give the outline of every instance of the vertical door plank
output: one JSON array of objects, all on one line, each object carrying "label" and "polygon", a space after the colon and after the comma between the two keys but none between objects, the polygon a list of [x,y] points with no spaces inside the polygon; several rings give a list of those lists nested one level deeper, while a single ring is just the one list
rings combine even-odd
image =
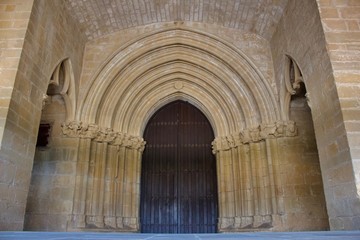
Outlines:
[{"label": "vertical door plank", "polygon": [[214,138],[211,125],[203,114],[189,103],[181,101],[177,101],[167,105],[154,114],[147,126],[144,135],[147,145],[143,155],[141,179],[141,204],[140,209],[141,231],[149,233],[215,233],[217,228],[217,216],[218,212],[217,199],[216,160],[211,151],[211,142]]}]

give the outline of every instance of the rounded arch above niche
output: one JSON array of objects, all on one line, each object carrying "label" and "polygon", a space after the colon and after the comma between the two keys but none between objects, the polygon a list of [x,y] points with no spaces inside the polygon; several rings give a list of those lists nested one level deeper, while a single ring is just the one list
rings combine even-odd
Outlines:
[{"label": "rounded arch above niche", "polygon": [[[134,40],[114,53],[102,66],[94,76],[93,80],[81,105],[77,119],[85,122],[98,124],[103,127],[108,127],[118,131],[136,135],[141,135],[148,118],[157,109],[166,103],[180,98],[187,101],[192,101],[209,119],[217,136],[223,136],[247,128],[257,126],[261,123],[268,123],[276,121],[280,118],[279,108],[271,87],[265,78],[247,56],[236,48],[220,39],[205,33],[184,28],[169,28],[140,37]],[[179,89],[175,87],[175,83],[180,81],[184,85]]]}]

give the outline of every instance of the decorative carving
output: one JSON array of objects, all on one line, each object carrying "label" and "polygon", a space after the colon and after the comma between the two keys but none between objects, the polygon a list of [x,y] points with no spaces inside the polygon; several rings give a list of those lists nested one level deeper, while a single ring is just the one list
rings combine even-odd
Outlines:
[{"label": "decorative carving", "polygon": [[115,133],[111,128],[106,128],[105,130],[101,130],[101,128],[98,132],[97,135],[94,140],[98,142],[109,142],[107,143],[114,141],[117,135],[116,131]]},{"label": "decorative carving", "polygon": [[286,125],[285,126],[285,136],[288,137],[292,137],[297,136],[298,133],[297,128],[294,121],[288,121]]},{"label": "decorative carving", "polygon": [[97,125],[93,124],[85,124],[81,122],[72,121],[70,122],[66,122],[61,125],[62,129],[62,133],[66,136],[70,137],[87,138],[95,138],[98,134],[99,128]]},{"label": "decorative carving", "polygon": [[73,122],[69,122],[63,123],[61,124],[62,130],[63,135],[65,135],[69,137],[79,137],[80,130],[82,129],[82,122],[71,121]]},{"label": "decorative carving", "polygon": [[174,88],[177,90],[181,90],[183,87],[183,83],[181,82],[177,82],[174,84]]},{"label": "decorative carving", "polygon": [[262,137],[261,139],[260,131],[260,127],[255,128],[249,129],[251,140],[251,142],[258,142],[264,139]]},{"label": "decorative carving", "polygon": [[284,134],[284,123],[282,121],[278,121],[275,123],[276,127],[275,136],[280,137],[278,136],[283,136]]},{"label": "decorative carving", "polygon": [[289,120],[289,116],[290,102],[292,101],[294,94],[298,97],[305,97],[307,101],[309,107],[311,108],[310,100],[309,99],[309,95],[306,90],[304,79],[299,67],[295,61],[295,60],[288,56],[286,56],[285,61],[284,85],[284,86],[281,90],[281,101],[280,103],[282,111],[282,120]]},{"label": "decorative carving", "polygon": [[269,124],[262,124],[257,127],[249,129],[245,129],[237,133],[227,136],[222,136],[217,138],[212,142],[213,152],[214,154],[219,151],[226,151],[244,144],[254,143],[262,141],[269,138],[288,137],[292,137],[297,136],[298,131],[296,125],[294,121],[279,121]]},{"label": "decorative carving", "polygon": [[292,95],[296,94],[296,89],[299,89],[300,87],[300,83],[304,81],[303,80],[302,74],[298,66],[294,60],[290,58],[289,57],[289,61],[286,71],[287,69],[286,76],[287,78],[285,83],[287,91]]},{"label": "decorative carving", "polygon": [[245,143],[249,143],[253,140],[251,140],[251,135],[249,130],[247,129],[244,130],[239,133],[241,141],[242,141],[241,144]]},{"label": "decorative carving", "polygon": [[260,136],[263,140],[264,139],[272,137],[277,137],[276,131],[277,129],[276,123],[272,123],[274,124],[261,124],[260,127]]},{"label": "decorative carving", "polygon": [[212,143],[213,151],[214,155],[217,151],[221,151],[230,150],[231,148],[230,146],[231,144],[228,137],[218,137],[220,138],[216,138]]},{"label": "decorative carving", "polygon": [[62,126],[62,132],[64,136],[75,138],[88,138],[92,139],[97,142],[106,142],[112,145],[121,146],[129,148],[138,150],[142,152],[144,149],[146,143],[143,138],[136,136],[126,135],[128,134],[113,131],[113,129],[109,128],[102,129],[95,124],[87,124],[80,122],[72,121],[70,122],[64,123],[60,126]]},{"label": "decorative carving", "polygon": [[92,139],[96,137],[98,135],[99,127],[97,125],[93,124],[84,124],[83,127],[80,132],[80,138],[88,138]]},{"label": "decorative carving", "polygon": [[126,138],[126,134],[124,133],[117,133],[115,139],[110,143],[113,145],[119,146],[123,146],[125,138]]},{"label": "decorative carving", "polygon": [[128,136],[124,139],[123,146],[124,146],[129,148],[138,150],[142,152],[144,150],[145,144],[146,143],[143,138],[135,136]]}]

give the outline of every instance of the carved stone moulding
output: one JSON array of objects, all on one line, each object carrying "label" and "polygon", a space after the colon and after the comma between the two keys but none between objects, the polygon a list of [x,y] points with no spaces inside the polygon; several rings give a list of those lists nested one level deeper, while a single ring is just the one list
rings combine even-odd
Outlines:
[{"label": "carved stone moulding", "polygon": [[243,130],[237,133],[232,134],[228,136],[222,136],[218,137],[212,142],[213,152],[214,154],[219,151],[226,151],[244,144],[254,143],[262,141],[266,139],[272,138],[287,137],[292,137],[297,136],[298,130],[295,122],[291,121],[277,121],[271,124],[261,124],[257,127]]},{"label": "carved stone moulding", "polygon": [[90,124],[84,123],[80,121],[72,121],[70,122],[66,122],[61,125],[63,135],[68,137],[75,138],[87,138],[97,142],[104,142],[112,145],[124,147],[139,150],[141,153],[144,149],[146,143],[142,137],[129,135],[125,133],[117,132],[113,131],[113,129],[109,128],[101,128],[95,124]]}]

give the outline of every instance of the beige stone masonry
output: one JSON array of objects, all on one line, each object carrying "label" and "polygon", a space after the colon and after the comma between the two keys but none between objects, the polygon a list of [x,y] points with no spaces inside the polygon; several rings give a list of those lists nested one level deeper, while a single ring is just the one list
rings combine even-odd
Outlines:
[{"label": "beige stone masonry", "polygon": [[[247,55],[231,44],[203,30],[197,30],[183,24],[174,24],[154,29],[141,35],[122,45],[100,65],[92,75],[84,75],[87,83],[76,121],[63,126],[70,136],[80,136],[77,179],[73,212],[70,229],[75,230],[91,229],[95,230],[136,231],[140,229],[141,220],[138,215],[139,205],[139,185],[141,152],[121,145],[117,147],[113,144],[119,136],[141,136],[148,120],[157,109],[172,101],[180,99],[187,101],[199,108],[210,120],[216,135],[215,146],[219,195],[219,231],[252,231],[262,229],[287,230],[284,216],[289,217],[290,209],[286,209],[284,182],[281,174],[283,167],[284,157],[281,153],[284,148],[294,149],[296,145],[283,146],[282,138],[287,139],[297,136],[297,129],[294,122],[281,118],[280,110],[271,86],[257,66]],[[304,192],[310,192],[310,185],[298,179],[294,184],[301,183],[303,191],[297,193],[307,196]],[[295,227],[292,229],[305,229],[309,227],[310,221]],[[322,218],[313,229],[324,229]],[[114,52],[114,44],[104,44],[102,48],[107,52],[106,45]],[[295,208],[303,214],[307,214],[307,209]],[[110,43],[114,36],[102,40],[106,43]],[[104,206],[106,210],[96,210],[95,206]],[[95,141],[101,135],[106,140]],[[96,124],[82,124],[90,121]],[[318,206],[312,208],[320,212]],[[87,53],[93,53],[88,47]],[[102,126],[101,134],[98,126]],[[317,202],[315,196],[312,201]],[[303,200],[298,202],[304,204]]]},{"label": "beige stone masonry", "polygon": [[[317,5],[315,1],[289,1],[283,16],[271,41],[273,52],[273,58],[276,76],[280,88],[286,77],[284,76],[287,56],[295,61],[302,73],[303,80],[310,98],[311,106],[311,113],[313,121],[318,149],[327,207],[331,229],[358,229],[359,225],[353,223],[357,222],[359,209],[357,194],[354,194],[355,176],[348,141],[346,135],[346,125],[343,120],[341,93],[338,88],[338,83],[336,79],[336,71],[333,72],[333,66],[338,63],[332,59],[332,51],[340,53],[347,47],[341,42],[345,39],[350,42],[357,42],[357,33],[350,34],[339,29],[345,22],[332,20],[340,20],[342,4],[346,5],[345,1],[341,4],[337,1],[323,1],[319,0]],[[342,59],[349,64],[339,63],[352,69],[356,68],[357,60],[350,54]],[[340,186],[349,191],[341,197],[336,193]],[[331,20],[322,25],[322,18]],[[289,202],[290,207],[295,204]],[[325,31],[330,31],[329,36]],[[328,5],[335,7],[324,7]]]},{"label": "beige stone masonry", "polygon": [[[21,97],[14,92],[16,79],[20,72],[19,65],[21,61],[21,56],[31,12],[33,5],[33,0],[27,1],[0,1],[0,213],[0,230],[22,230],[28,188],[27,184],[30,176],[31,163],[22,162],[26,157],[28,149],[22,138],[31,132],[32,127],[27,118],[28,114],[27,110],[23,107],[19,107],[20,112],[14,109],[14,97],[18,102],[22,101]],[[24,85],[25,90],[29,90],[29,86]],[[14,132],[23,133],[19,135],[13,134]],[[23,126],[19,129],[19,125]]]},{"label": "beige stone masonry", "polygon": [[[33,1],[6,0],[0,1],[1,21],[0,38],[5,38],[0,41],[1,54],[0,67],[1,82],[0,91],[0,134],[1,138],[0,161],[0,170],[11,174],[1,174],[0,183],[1,190],[0,199],[0,230],[22,230],[24,226],[24,217],[32,170],[37,136],[41,116],[42,100],[55,67],[65,58],[70,58],[74,68],[75,77],[79,77],[81,66],[84,38],[65,10],[63,1],[47,1],[37,0]],[[64,24],[66,18],[68,25]]]},{"label": "beige stone masonry", "polygon": [[28,24],[33,4],[32,0],[24,2],[20,1],[4,1],[0,2],[0,11],[1,15],[0,22],[0,92],[0,148],[1,146],[5,127],[5,123],[8,113],[9,106],[12,93],[17,72],[23,45]]},{"label": "beige stone masonry", "polygon": [[[358,0],[285,0],[275,1],[257,0],[251,1],[235,0],[213,1],[204,0],[184,1],[171,0],[117,1],[0,0],[0,230],[77,231],[106,231],[139,232],[143,220],[139,218],[141,161],[146,139],[141,138],[147,123],[156,111],[172,101],[183,100],[198,108],[208,119],[214,131],[213,151],[216,157],[219,216],[217,232],[256,231],[349,230],[359,229],[360,215],[360,117],[359,83],[360,55],[360,4]],[[49,126],[47,146],[36,147],[39,123]]]},{"label": "beige stone masonry", "polygon": [[[276,27],[276,23],[280,18],[287,1],[283,0],[276,1],[269,5],[267,1],[250,1],[246,2],[242,1],[226,0],[218,1],[194,0],[190,2],[171,0],[165,2],[153,0],[144,2],[140,1],[136,1],[131,3],[124,1],[115,1],[108,4],[98,4],[96,0],[79,1],[75,0],[70,0],[68,6],[69,11],[74,15],[90,40],[115,32],[125,29],[148,25],[155,22],[159,23],[164,22],[184,21],[215,24],[219,26],[236,29],[248,32],[252,32],[265,38],[269,39]],[[89,12],[83,10],[87,8]]]},{"label": "beige stone masonry", "polygon": [[[325,35],[325,39],[333,72],[333,79],[338,93],[341,113],[345,130],[341,140],[333,142],[329,149],[333,149],[333,156],[341,154],[342,160],[333,165],[329,175],[331,179],[331,186],[335,188],[344,187],[350,191],[341,195],[333,193],[331,197],[331,207],[335,207],[339,209],[334,212],[335,216],[330,216],[330,222],[333,228],[344,229],[360,229],[359,223],[360,217],[360,199],[359,195],[360,189],[360,133],[360,103],[359,99],[360,87],[360,27],[360,2],[356,1],[330,2],[319,0],[318,4],[321,20]],[[339,145],[344,145],[348,144],[347,156],[341,152]],[[325,14],[332,11],[331,15]],[[341,212],[340,216],[336,216]]]}]

